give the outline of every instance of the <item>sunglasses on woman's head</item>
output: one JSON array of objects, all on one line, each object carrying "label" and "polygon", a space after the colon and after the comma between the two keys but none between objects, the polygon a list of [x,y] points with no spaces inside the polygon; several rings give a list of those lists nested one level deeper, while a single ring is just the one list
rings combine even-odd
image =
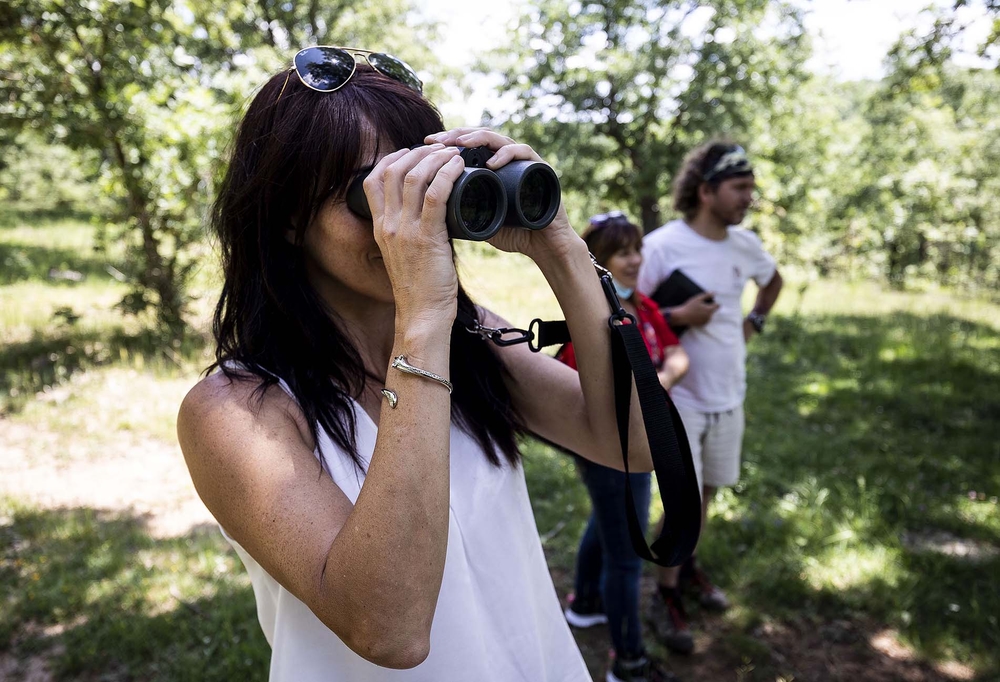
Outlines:
[{"label": "sunglasses on woman's head", "polygon": [[422,83],[412,68],[400,59],[387,54],[349,47],[327,46],[313,46],[301,50],[293,57],[294,70],[303,84],[313,90],[326,93],[336,91],[345,85],[355,73],[357,64],[356,56],[364,57],[370,66],[378,72],[411,88],[422,94]]},{"label": "sunglasses on woman's head", "polygon": [[615,210],[605,214],[600,214],[592,216],[589,220],[590,225],[597,229],[607,225],[618,224],[626,224],[630,222],[622,211]]}]

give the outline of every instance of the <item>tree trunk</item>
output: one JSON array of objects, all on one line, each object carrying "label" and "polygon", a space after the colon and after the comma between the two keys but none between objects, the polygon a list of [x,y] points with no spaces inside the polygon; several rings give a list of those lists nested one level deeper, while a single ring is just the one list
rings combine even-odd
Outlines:
[{"label": "tree trunk", "polygon": [[143,269],[138,278],[140,286],[157,292],[159,300],[156,307],[157,316],[160,326],[174,336],[182,333],[184,327],[183,316],[183,297],[174,280],[172,263],[168,266],[159,250],[160,242],[155,233],[151,215],[148,209],[149,199],[139,185],[134,173],[135,169],[128,159],[115,130],[110,135],[115,158],[121,172],[127,195],[129,215],[135,219],[142,237]]},{"label": "tree trunk", "polygon": [[645,195],[639,198],[640,211],[642,223],[643,233],[647,234],[657,228],[662,224],[658,199],[654,196]]},{"label": "tree trunk", "polygon": [[319,38],[319,27],[318,20],[319,0],[311,0],[308,9],[308,17],[310,34],[309,39],[314,42],[317,42]]},{"label": "tree trunk", "polygon": [[[160,251],[160,241],[156,235],[150,210],[151,199],[141,186],[139,168],[129,160],[120,138],[124,117],[113,117],[106,91],[102,69],[94,69],[87,84],[91,99],[105,126],[99,138],[111,148],[115,162],[121,173],[122,181],[126,191],[129,216],[135,219],[142,237],[143,262],[139,264],[140,272],[136,278],[138,286],[142,289],[155,291],[159,298],[156,309],[160,330],[168,332],[173,339],[183,335],[185,324],[183,318],[183,293],[175,280],[174,260],[166,263]],[[95,53],[82,36],[77,23],[69,27],[88,64],[104,64],[108,46],[108,33],[102,29],[100,36],[100,51]],[[53,50],[53,62],[58,62],[57,55]]]}]

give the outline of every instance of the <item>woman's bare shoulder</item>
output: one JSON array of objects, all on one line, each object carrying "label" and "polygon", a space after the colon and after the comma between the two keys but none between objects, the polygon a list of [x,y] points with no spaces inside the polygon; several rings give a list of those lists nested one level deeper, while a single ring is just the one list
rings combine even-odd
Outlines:
[{"label": "woman's bare shoulder", "polygon": [[294,399],[276,384],[265,387],[261,378],[249,372],[225,373],[217,372],[203,378],[190,389],[180,406],[177,423],[178,435],[182,444],[193,437],[206,436],[214,440],[213,436],[247,434],[262,428],[274,431],[295,431],[312,448],[312,436],[302,411]]}]

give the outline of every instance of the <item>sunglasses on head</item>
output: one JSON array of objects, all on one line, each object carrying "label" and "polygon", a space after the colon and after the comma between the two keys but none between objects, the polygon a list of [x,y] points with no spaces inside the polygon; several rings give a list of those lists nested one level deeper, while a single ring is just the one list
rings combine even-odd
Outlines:
[{"label": "sunglasses on head", "polygon": [[600,214],[592,216],[589,220],[590,225],[597,229],[607,225],[622,224],[627,224],[630,222],[623,212],[615,210],[605,214]]},{"label": "sunglasses on head", "polygon": [[349,47],[329,46],[315,46],[301,49],[293,59],[294,70],[303,84],[310,89],[320,92],[333,92],[344,86],[356,72],[358,56],[365,58],[369,65],[378,72],[411,88],[417,92],[422,94],[422,83],[412,68],[400,59],[387,54]]}]

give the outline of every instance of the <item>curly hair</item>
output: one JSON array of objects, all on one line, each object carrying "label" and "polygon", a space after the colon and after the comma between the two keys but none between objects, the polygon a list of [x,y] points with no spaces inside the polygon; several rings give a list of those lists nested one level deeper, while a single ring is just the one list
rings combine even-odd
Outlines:
[{"label": "curly hair", "polygon": [[[722,156],[733,149],[735,143],[729,140],[717,139],[704,144],[694,149],[685,156],[681,168],[673,181],[673,207],[687,219],[692,219],[697,212],[700,205],[699,190],[705,180],[704,176],[719,160]],[[712,188],[716,187],[721,183],[722,178],[707,181]]]}]

